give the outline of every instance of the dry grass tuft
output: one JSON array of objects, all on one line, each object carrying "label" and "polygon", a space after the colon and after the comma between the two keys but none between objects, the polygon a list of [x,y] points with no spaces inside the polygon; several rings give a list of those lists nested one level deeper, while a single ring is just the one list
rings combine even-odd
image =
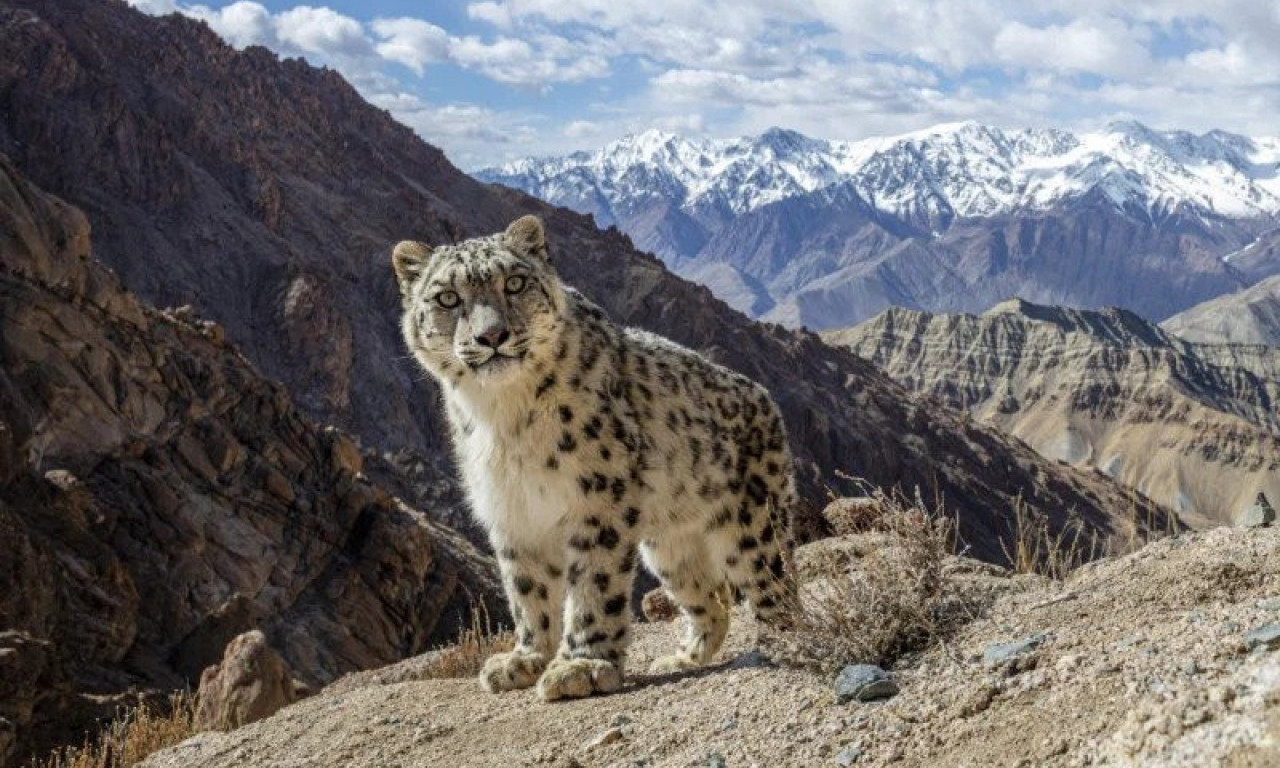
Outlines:
[{"label": "dry grass tuft", "polygon": [[1105,554],[1107,549],[1098,529],[1088,525],[1079,518],[1072,517],[1055,532],[1046,515],[1029,507],[1020,500],[1015,506],[1011,539],[1001,538],[1001,548],[1013,571],[1020,574],[1035,574],[1058,580],[1063,579],[1078,567]]},{"label": "dry grass tuft", "polygon": [[32,763],[32,768],[128,768],[135,765],[156,751],[175,745],[193,735],[194,696],[186,691],[172,694],[167,705],[142,704],[122,711],[120,716],[104,727],[97,736],[80,747],[69,747],[57,750],[45,758]]},{"label": "dry grass tuft", "polygon": [[841,530],[833,519],[837,535],[860,534],[853,539],[810,548],[801,569],[795,570],[801,582],[795,604],[789,607],[790,630],[761,635],[765,650],[778,662],[829,672],[853,662],[887,665],[904,654],[920,650],[955,624],[963,602],[951,589],[943,565],[955,546],[954,523],[938,511],[930,509],[918,495],[913,498],[872,489],[867,498],[879,510],[871,526],[866,515],[849,516],[850,530]]},{"label": "dry grass tuft", "polygon": [[497,653],[511,650],[514,645],[514,636],[510,631],[494,629],[485,606],[478,604],[471,609],[471,625],[462,631],[454,643],[434,652],[429,661],[414,675],[419,679],[460,678],[477,675],[488,657]]}]

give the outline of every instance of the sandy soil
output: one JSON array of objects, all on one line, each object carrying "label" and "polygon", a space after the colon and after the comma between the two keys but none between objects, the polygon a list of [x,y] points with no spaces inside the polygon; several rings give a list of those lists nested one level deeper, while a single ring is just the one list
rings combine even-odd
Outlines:
[{"label": "sandy soil", "polygon": [[[883,703],[837,705],[830,677],[770,666],[751,651],[754,626],[740,615],[720,662],[680,678],[634,674],[626,690],[614,696],[544,705],[531,692],[485,695],[474,680],[412,680],[417,660],[347,679],[259,723],[226,734],[204,733],[145,762],[146,768],[189,768],[193,766],[582,766],[1009,766],[1280,766],[1280,650],[1248,649],[1248,632],[1280,621],[1280,530],[1220,529],[1157,542],[1134,554],[1084,567],[1064,582],[1008,576],[963,560],[952,564],[965,588],[996,596],[988,608],[944,642],[892,670],[902,692]],[[674,644],[678,623],[638,626],[633,668],[640,669]],[[1040,646],[999,665],[982,660],[988,646],[1037,634],[1046,635]]]}]

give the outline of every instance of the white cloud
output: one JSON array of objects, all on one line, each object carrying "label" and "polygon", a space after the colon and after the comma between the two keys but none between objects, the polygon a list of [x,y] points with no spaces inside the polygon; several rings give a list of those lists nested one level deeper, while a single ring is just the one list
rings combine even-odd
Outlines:
[{"label": "white cloud", "polygon": [[261,4],[244,0],[216,9],[202,5],[198,5],[183,9],[186,14],[205,21],[216,32],[234,46],[241,48],[251,45],[260,45],[278,47],[280,43],[275,33],[275,24],[270,12]]},{"label": "white cloud", "polygon": [[[258,44],[337,68],[368,97],[464,162],[471,157],[566,151],[649,127],[725,135],[782,125],[818,135],[848,138],[913,129],[944,120],[973,119],[1000,124],[1090,127],[1113,117],[1131,117],[1162,126],[1274,133],[1280,102],[1280,8],[1278,0],[1149,0],[786,0],[478,0],[467,5],[463,29],[441,22],[426,3],[420,16],[359,20],[325,7],[300,6],[274,14],[256,1],[191,6],[174,0],[129,0],[149,12],[180,11],[203,19],[236,46]],[[438,93],[456,67],[517,89],[513,105],[425,102],[417,91]]]},{"label": "white cloud", "polygon": [[601,126],[597,123],[586,120],[573,120],[566,125],[563,132],[567,138],[577,140],[592,137],[600,133]]},{"label": "white cloud", "polygon": [[500,28],[504,28],[510,26],[512,20],[510,11],[500,3],[494,2],[480,2],[468,5],[467,14],[472,19],[489,23]]},{"label": "white cloud", "polygon": [[414,18],[391,18],[387,19],[376,19],[370,24],[373,31],[382,40],[375,47],[376,53],[385,59],[403,64],[421,76],[427,64],[445,61],[449,59],[451,42],[448,32],[433,24]]},{"label": "white cloud", "polygon": [[305,52],[334,56],[357,58],[372,55],[373,47],[360,22],[326,7],[299,6],[280,13],[274,18],[277,37],[285,44]]},{"label": "white cloud", "polygon": [[1000,61],[1029,69],[1053,69],[1116,76],[1137,75],[1147,71],[1151,63],[1143,30],[1113,19],[1089,20],[1080,19],[1065,25],[1035,27],[1016,21],[1004,24],[995,36],[993,50]]}]

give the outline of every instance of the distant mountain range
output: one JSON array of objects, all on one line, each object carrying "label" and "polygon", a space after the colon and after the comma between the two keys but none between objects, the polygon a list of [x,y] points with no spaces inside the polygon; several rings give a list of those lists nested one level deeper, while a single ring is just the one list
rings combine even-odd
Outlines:
[{"label": "distant mountain range", "polygon": [[1126,122],[1092,134],[1052,130],[1009,130],[973,123],[949,124],[899,136],[851,142],[819,140],[781,129],[732,140],[699,139],[652,131],[626,137],[593,152],[518,161],[475,173],[479,179],[511,186],[595,217],[600,226],[616,225],[682,275],[705,284],[729,304],[757,318],[822,329],[850,325],[895,305],[940,311],[979,311],[1013,294],[1044,303],[1089,307],[1121,305],[1157,320],[1280,271],[1280,252],[1266,244],[1280,240],[1280,138],[1251,138],[1219,131],[1198,135]]},{"label": "distant mountain range", "polygon": [[1261,345],[1192,343],[1175,337],[1126,310],[1087,311],[1041,306],[1014,299],[999,304],[979,316],[893,309],[855,327],[823,334],[825,338],[874,362],[910,390],[937,397],[1025,441],[1048,458],[1097,469],[1176,511],[1194,526],[1230,523],[1261,491],[1280,499],[1280,349]]},{"label": "distant mountain range", "polygon": [[1163,328],[1191,341],[1263,344],[1280,347],[1280,274],[1261,281],[1246,289],[1207,301],[1170,318],[1162,323]]}]

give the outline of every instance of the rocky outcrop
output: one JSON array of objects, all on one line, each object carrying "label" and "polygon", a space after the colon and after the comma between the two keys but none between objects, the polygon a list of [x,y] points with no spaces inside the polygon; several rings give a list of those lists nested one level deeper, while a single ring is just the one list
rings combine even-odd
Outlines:
[{"label": "rocky outcrop", "polygon": [[298,699],[298,690],[283,659],[268,644],[266,638],[260,631],[254,630],[236,637],[228,644],[219,663],[206,668],[201,675],[192,725],[197,730],[227,730],[261,720]]},{"label": "rocky outcrop", "polygon": [[490,561],[460,537],[366,480],[357,444],[337,429],[320,427],[298,413],[282,386],[267,381],[225,340],[222,328],[186,312],[159,312],[141,303],[89,255],[89,224],[82,213],[33,187],[0,155],[0,522],[0,744],[19,756],[51,743],[77,741],[88,724],[138,696],[191,684],[237,634],[259,627],[300,679],[316,685],[344,672],[389,663],[452,637],[470,601],[497,594]]},{"label": "rocky outcrop", "polygon": [[1259,346],[1187,343],[1125,310],[1086,311],[1036,305],[1016,299],[999,304],[982,315],[940,315],[895,309],[851,329],[825,334],[830,343],[844,345],[883,368],[893,378],[914,391],[935,396],[1023,440],[1048,458],[1098,470],[1174,509],[1187,521],[1199,525],[1233,522],[1261,490],[1275,496],[1280,490],[1280,416],[1274,406],[1280,396],[1280,350]]},{"label": "rocky outcrop", "polygon": [[[1261,281],[1246,289],[1226,294],[1197,305],[1165,320],[1161,325],[1164,329],[1189,341],[1211,343],[1263,344],[1280,348],[1280,275]],[[1280,234],[1273,248],[1280,253]]]},{"label": "rocky outcrop", "polygon": [[872,366],[807,334],[752,323],[698,287],[677,278],[615,230],[600,231],[588,217],[549,207],[519,192],[475,182],[384,112],[370,106],[335,73],[253,48],[238,53],[198,22],[178,16],[150,18],[117,3],[82,0],[0,0],[0,144],[37,182],[82,207],[94,225],[97,251],[131,289],[158,305],[187,305],[214,320],[265,374],[284,383],[298,407],[315,418],[350,429],[378,459],[379,477],[420,507],[449,511],[438,519],[462,518],[447,463],[436,460],[447,440],[433,385],[405,358],[397,329],[400,301],[387,263],[390,244],[408,237],[441,243],[500,230],[522,213],[538,213],[546,220],[553,256],[564,277],[624,322],[662,333],[762,382],[779,399],[800,466],[801,489],[809,505],[798,523],[806,537],[824,532],[819,510],[840,469],[882,486],[919,487],[957,511],[976,553],[999,558],[997,539],[1019,498],[1052,512],[1073,509],[1105,528],[1130,499],[1107,480],[1044,462],[1032,452],[935,405],[913,401]]}]

